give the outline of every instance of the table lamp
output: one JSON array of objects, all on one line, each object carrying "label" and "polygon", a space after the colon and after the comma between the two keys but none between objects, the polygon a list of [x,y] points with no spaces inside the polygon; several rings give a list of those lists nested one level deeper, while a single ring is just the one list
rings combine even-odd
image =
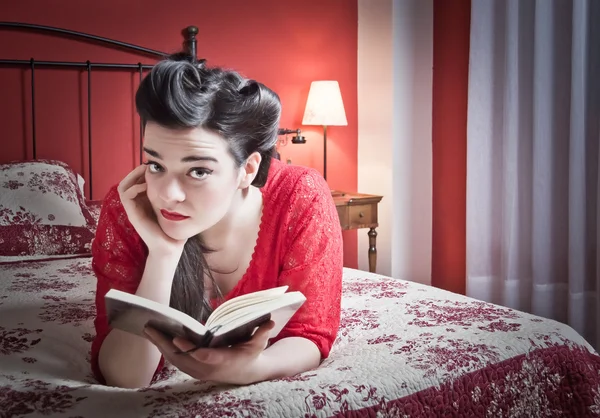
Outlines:
[{"label": "table lamp", "polygon": [[325,181],[327,172],[326,165],[327,126],[347,126],[347,121],[344,106],[339,85],[337,81],[313,81],[310,88],[302,123],[304,125],[318,125],[323,126],[324,133],[323,144],[323,156],[324,160],[323,167],[323,174]]}]

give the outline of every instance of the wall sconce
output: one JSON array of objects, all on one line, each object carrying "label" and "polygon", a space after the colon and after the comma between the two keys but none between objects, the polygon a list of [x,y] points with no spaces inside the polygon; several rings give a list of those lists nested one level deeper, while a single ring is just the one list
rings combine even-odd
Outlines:
[{"label": "wall sconce", "polygon": [[318,125],[323,126],[324,133],[323,140],[323,176],[326,181],[326,164],[327,126],[347,126],[347,121],[344,106],[338,81],[312,81],[308,96],[304,115],[302,125]]},{"label": "wall sconce", "polygon": [[[286,135],[284,139],[279,139],[277,143],[281,146],[285,146],[289,143],[288,136],[290,134],[297,134],[291,138],[291,142],[294,144],[305,144],[306,140],[304,136],[301,135],[301,130],[297,129],[279,128],[278,131],[278,136]],[[274,149],[274,157],[280,161],[281,157],[278,151]]]},{"label": "wall sconce", "polygon": [[284,140],[280,140],[279,143],[283,146],[287,145],[288,141],[288,136],[289,134],[293,134],[295,133],[296,135],[292,137],[291,142],[294,144],[303,144],[307,143],[305,137],[301,135],[301,131],[300,129],[296,129],[280,128],[278,131],[278,135],[281,136],[285,135],[285,139]]}]

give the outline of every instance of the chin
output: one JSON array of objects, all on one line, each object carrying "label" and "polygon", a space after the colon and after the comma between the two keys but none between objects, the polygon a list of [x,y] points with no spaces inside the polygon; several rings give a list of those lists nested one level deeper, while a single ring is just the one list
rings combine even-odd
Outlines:
[{"label": "chin", "polygon": [[178,241],[185,241],[193,236],[195,236],[188,233],[175,232],[169,231],[170,232],[165,231],[165,234],[172,239]]},{"label": "chin", "polygon": [[195,228],[185,224],[185,222],[182,222],[181,225],[171,225],[164,222],[159,222],[161,228],[166,235],[171,238],[175,240],[180,241],[186,240],[198,234]]}]

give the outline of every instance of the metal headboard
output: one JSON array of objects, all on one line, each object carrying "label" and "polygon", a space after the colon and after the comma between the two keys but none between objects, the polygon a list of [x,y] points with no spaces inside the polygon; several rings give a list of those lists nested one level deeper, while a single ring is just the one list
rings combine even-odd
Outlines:
[{"label": "metal headboard", "polygon": [[[153,65],[143,64],[139,62],[134,64],[92,62],[88,60],[84,62],[52,61],[43,61],[32,58],[30,60],[0,59],[0,66],[18,67],[31,69],[31,101],[32,123],[32,149],[33,159],[37,159],[36,132],[35,81],[36,70],[46,67],[59,68],[79,68],[87,71],[88,133],[88,183],[90,200],[92,197],[92,115],[91,92],[92,70],[96,68],[133,71],[139,72],[140,82],[143,77],[143,71],[151,69]],[[131,52],[157,59],[162,59],[170,54],[132,44],[90,34],[55,27],[15,22],[0,22],[0,29],[21,30],[32,32],[42,32],[104,45],[127,52]],[[194,26],[189,26],[181,31],[184,38],[183,46],[184,52],[188,53],[194,61],[201,62],[205,60],[197,58],[197,43],[196,36],[198,32],[198,28]],[[140,125],[140,161],[142,157],[142,129]]]}]

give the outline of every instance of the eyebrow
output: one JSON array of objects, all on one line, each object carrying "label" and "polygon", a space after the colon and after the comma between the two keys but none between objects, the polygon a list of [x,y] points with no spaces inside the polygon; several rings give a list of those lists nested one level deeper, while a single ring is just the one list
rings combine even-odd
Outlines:
[{"label": "eyebrow", "polygon": [[[186,163],[190,162],[203,161],[212,161],[218,163],[218,161],[216,158],[208,156],[202,156],[190,155],[192,156],[187,156],[181,159],[181,162]],[[162,158],[159,153],[149,148],[143,146],[143,150],[150,155],[156,158],[161,159],[163,159]]]}]

